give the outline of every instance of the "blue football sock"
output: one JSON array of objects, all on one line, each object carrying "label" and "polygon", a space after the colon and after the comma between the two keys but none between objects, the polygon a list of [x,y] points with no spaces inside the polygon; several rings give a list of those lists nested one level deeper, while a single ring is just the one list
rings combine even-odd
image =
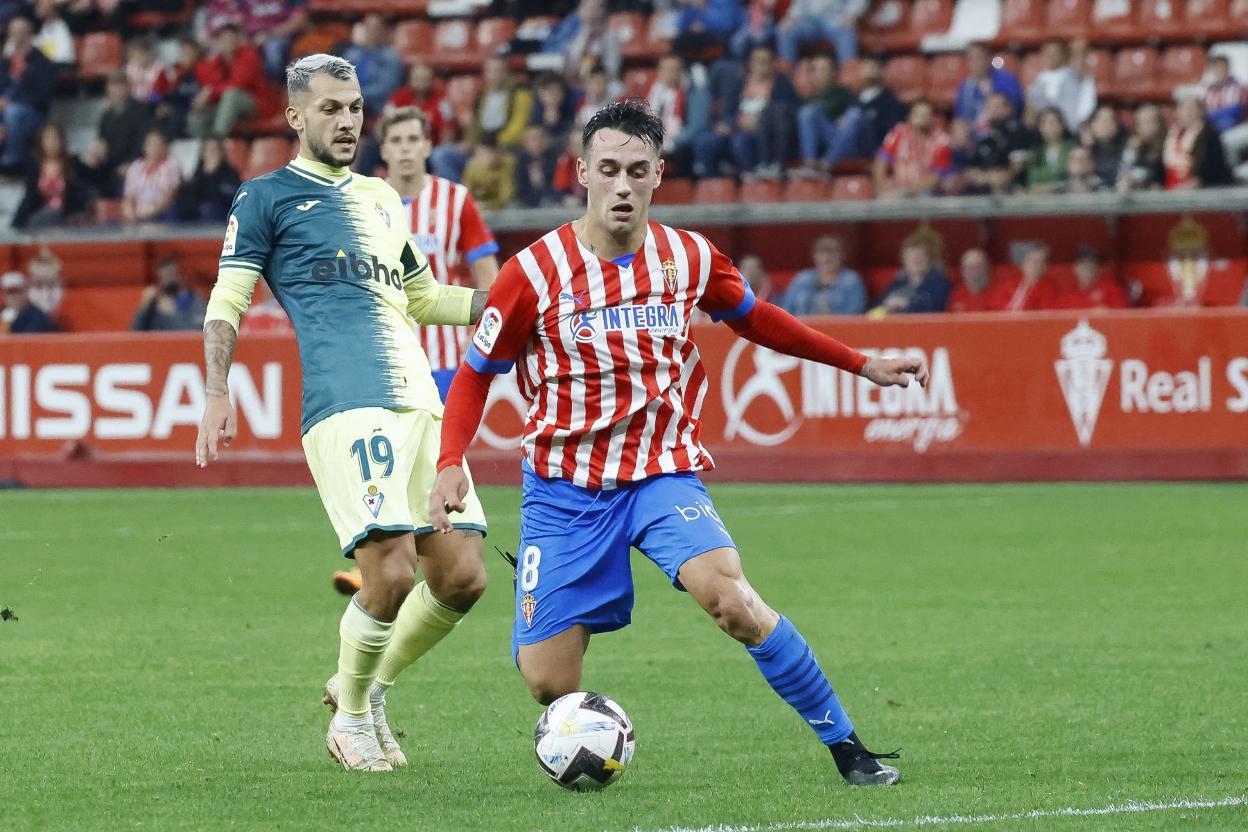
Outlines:
[{"label": "blue football sock", "polygon": [[853,726],[806,641],[788,619],[781,615],[775,629],[761,645],[747,648],[770,686],[803,717],[825,744],[837,743],[846,739],[853,730]]}]

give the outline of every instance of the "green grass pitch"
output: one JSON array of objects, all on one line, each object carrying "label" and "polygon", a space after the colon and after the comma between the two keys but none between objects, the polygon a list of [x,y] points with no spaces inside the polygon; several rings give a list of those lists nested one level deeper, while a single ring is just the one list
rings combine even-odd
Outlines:
[{"label": "green grass pitch", "polygon": [[[879,751],[901,746],[903,782],[894,789],[852,790],[842,785],[827,753],[795,714],[771,693],[747,655],[641,556],[634,556],[637,597],[633,626],[592,643],[584,683],[617,699],[635,720],[636,760],[619,784],[599,794],[573,795],[547,781],[534,762],[530,736],[539,711],[510,662],[511,573],[491,551],[488,594],[456,633],[404,676],[391,695],[391,724],[405,731],[410,769],[382,776],[351,775],[333,767],[322,746],[327,717],[319,687],[334,667],[342,600],[329,587],[329,573],[343,563],[313,490],[0,492],[0,600],[18,619],[0,622],[0,828],[6,830],[658,830],[721,825],[751,829],[996,828],[1027,830],[1248,830],[1248,753],[1248,486],[1175,484],[864,487],[716,486],[711,492],[744,554],[747,573],[769,604],[789,615],[809,639],[865,740]],[[512,549],[518,535],[516,489],[484,489],[494,544]],[[1013,813],[1184,801],[1224,801],[1219,807],[1002,820]]]}]

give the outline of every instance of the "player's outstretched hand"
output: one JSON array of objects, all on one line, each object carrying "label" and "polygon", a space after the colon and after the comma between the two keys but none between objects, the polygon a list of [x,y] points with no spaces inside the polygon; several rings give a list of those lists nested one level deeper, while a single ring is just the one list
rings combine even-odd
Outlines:
[{"label": "player's outstretched hand", "polygon": [[200,467],[205,467],[209,461],[216,461],[218,457],[218,441],[225,447],[229,446],[237,434],[237,421],[235,412],[228,395],[208,394],[204,414],[199,426],[196,444],[196,464]]},{"label": "player's outstretched hand", "polygon": [[929,373],[925,361],[919,358],[869,358],[861,374],[878,385],[908,387],[911,375],[923,388],[928,383]]},{"label": "player's outstretched hand", "polygon": [[453,529],[452,522],[449,516],[450,512],[461,512],[465,510],[464,499],[467,495],[469,486],[467,476],[463,468],[459,466],[450,466],[439,472],[430,496],[428,513],[431,524],[436,532],[448,535]]}]

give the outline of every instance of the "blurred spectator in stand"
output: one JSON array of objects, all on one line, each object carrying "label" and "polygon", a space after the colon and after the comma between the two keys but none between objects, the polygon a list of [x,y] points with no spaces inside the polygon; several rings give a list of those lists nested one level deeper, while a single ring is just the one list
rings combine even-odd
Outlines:
[{"label": "blurred spectator in stand", "polygon": [[618,88],[614,89],[611,81],[605,69],[599,66],[589,69],[584,78],[584,87],[574,119],[574,126],[580,128],[598,111],[618,98]]},{"label": "blurred spectator in stand", "polygon": [[908,120],[896,125],[886,137],[875,159],[873,170],[876,193],[882,197],[903,197],[935,193],[943,175],[950,171],[951,158],[948,134],[935,125],[932,105],[923,98],[912,103]]},{"label": "blurred spectator in stand", "polygon": [[153,90],[165,68],[158,61],[153,43],[145,35],[132,39],[126,46],[126,60],[124,68],[132,99],[147,104],[154,100]]},{"label": "blurred spectator in stand", "polygon": [[760,255],[750,253],[741,257],[737,264],[738,270],[748,283],[757,301],[770,301],[775,287],[766,271]]},{"label": "blurred spectator in stand", "polygon": [[1093,113],[1096,107],[1097,95],[1094,79],[1083,72],[1082,62],[1086,51],[1086,45],[1069,45],[1063,40],[1055,38],[1046,42],[1042,51],[1045,67],[1028,88],[1026,97],[1028,106],[1039,112],[1052,106],[1061,112],[1066,128],[1072,132],[1078,131],[1083,124]]},{"label": "blurred spectator in stand", "polygon": [[123,219],[127,222],[147,222],[177,219],[174,201],[182,178],[180,168],[176,160],[171,157],[167,140],[158,129],[150,129],[144,137],[143,156],[128,167],[124,181],[122,208]]},{"label": "blurred spectator in stand", "polygon": [[465,166],[462,184],[466,187],[480,206],[489,209],[500,209],[508,206],[516,195],[516,157],[500,150],[496,136],[492,134],[484,134],[477,143],[474,153]]},{"label": "blurred spectator in stand", "polygon": [[549,133],[539,125],[534,124],[526,128],[522,150],[517,154],[516,173],[516,201],[519,206],[533,208],[560,204],[560,197],[553,185],[559,151],[552,147]]},{"label": "blurred spectator in stand", "polygon": [[239,330],[241,334],[293,334],[293,328],[285,311],[273,295],[265,280],[259,280],[257,284],[253,302],[241,319]]},{"label": "blurred spectator in stand", "polygon": [[33,40],[35,46],[51,61],[58,66],[65,67],[73,65],[76,61],[75,47],[70,28],[61,14],[58,0],[36,0],[34,7],[34,15],[39,24],[39,29]]},{"label": "blurred spectator in stand", "polygon": [[275,82],[284,82],[285,69],[293,42],[308,26],[307,0],[237,0],[243,14],[243,26],[249,40],[258,45],[263,56],[263,67],[269,79]]},{"label": "blurred spectator in stand", "polygon": [[972,192],[1001,194],[1010,191],[1019,179],[1027,164],[1033,142],[1033,135],[1014,114],[1012,105],[1006,95],[992,94],[985,105],[986,126],[976,136],[974,163],[964,173]]},{"label": "blurred spectator in stand", "polygon": [[1040,113],[1038,123],[1039,143],[1031,149],[1026,170],[1028,189],[1036,193],[1051,193],[1068,178],[1067,159],[1075,143],[1068,136],[1060,112],[1051,106]]},{"label": "blurred spectator in stand", "polygon": [[135,100],[130,93],[130,87],[124,72],[119,69],[110,74],[105,85],[105,107],[100,116],[98,132],[107,149],[107,166],[115,172],[138,156],[142,151],[143,137],[151,125],[147,106]]},{"label": "blurred spectator in stand", "polygon": [[1244,160],[1244,152],[1248,147],[1248,86],[1231,76],[1229,58],[1225,55],[1214,55],[1209,60],[1209,84],[1206,89],[1204,101],[1209,121],[1220,132],[1227,162],[1241,180],[1248,179],[1248,160]]},{"label": "blurred spectator in stand", "polygon": [[217,138],[208,138],[203,141],[200,160],[192,177],[182,185],[177,194],[177,215],[181,221],[218,223],[225,221],[236,193],[241,183],[239,172],[234,169],[225,158],[224,140]]},{"label": "blurred spectator in stand", "polygon": [[944,311],[951,288],[949,282],[938,265],[934,264],[928,244],[921,239],[911,239],[904,243],[901,250],[902,270],[889,285],[879,303],[879,310],[890,313],[915,313]]},{"label": "blurred spectator in stand", "polygon": [[873,158],[889,132],[907,117],[907,108],[884,83],[882,59],[873,53],[859,57],[859,84],[858,105],[863,114],[863,134],[860,139],[859,154],[865,158]]},{"label": "blurred spectator in stand", "polygon": [[583,206],[587,191],[580,185],[577,175],[577,162],[582,152],[582,132],[573,128],[566,136],[563,151],[557,159],[554,177],[552,181],[553,186],[561,201],[566,206]]},{"label": "blurred spectator in stand", "polygon": [[668,166],[668,171],[686,175],[691,171],[695,138],[710,126],[711,99],[706,84],[697,82],[685,70],[683,59],[676,55],[667,55],[659,60],[657,76],[646,97],[653,113],[662,120],[664,125],[664,139],[663,154]]},{"label": "blurred spectator in stand", "polygon": [[19,173],[27,162],[31,138],[46,120],[52,101],[56,70],[54,64],[33,44],[33,25],[29,18],[19,15],[9,21],[3,57],[0,61],[0,115],[3,125],[3,148],[0,152],[0,172]]},{"label": "blurred spectator in stand", "polygon": [[536,97],[530,117],[530,124],[542,127],[548,134],[552,143],[561,142],[575,122],[578,108],[561,76],[553,74],[547,74],[538,79],[535,85]]},{"label": "blurred spectator in stand", "polygon": [[226,25],[216,34],[213,55],[197,64],[196,74],[202,88],[193,100],[188,118],[188,133],[197,138],[228,136],[239,120],[246,119],[264,120],[271,117],[281,109],[283,97],[266,76],[260,54],[257,49],[244,41],[242,31],[237,25]]},{"label": "blurred spectator in stand", "polygon": [[80,160],[79,176],[86,190],[88,203],[101,199],[115,199],[120,196],[121,186],[121,179],[116,168],[112,167],[108,161],[108,146],[102,138],[96,138],[89,143]]},{"label": "blurred spectator in stand", "polygon": [[368,13],[353,31],[353,42],[342,55],[355,66],[365,104],[365,112],[369,114],[380,112],[403,81],[403,65],[397,53],[391,45],[391,31],[382,15],[377,13]]},{"label": "blurred spectator in stand", "polygon": [[987,45],[980,43],[970,43],[965,50],[969,76],[957,88],[953,112],[954,117],[977,127],[985,126],[984,108],[988,97],[994,93],[1005,95],[1013,104],[1016,112],[1021,112],[1024,105],[1022,87],[1016,76],[1009,71],[993,65],[993,57]]},{"label": "blurred spectator in stand", "polygon": [[45,313],[31,302],[29,292],[29,284],[25,275],[18,271],[9,271],[0,278],[0,291],[3,295],[4,306],[0,313],[0,334],[30,334],[55,332],[55,326]]},{"label": "blurred spectator in stand", "polygon": [[991,265],[985,252],[981,249],[968,249],[962,256],[960,262],[961,280],[949,294],[946,311],[958,313],[991,311],[992,307],[992,294],[989,290],[991,279]]},{"label": "blurred spectator in stand", "polygon": [[1188,96],[1179,101],[1176,111],[1175,122],[1166,135],[1164,157],[1167,191],[1227,185],[1231,184],[1231,173],[1227,165],[1223,146],[1216,130],[1205,117],[1204,104],[1200,97]]},{"label": "blurred spectator in stand", "polygon": [[1054,309],[1056,298],[1055,288],[1047,276],[1049,268],[1049,249],[1047,245],[1037,242],[1025,247],[1019,267],[1020,275],[1006,280],[996,286],[994,293],[994,309],[1013,312]]},{"label": "blurred spectator in stand", "polygon": [[941,178],[940,193],[946,195],[960,195],[968,189],[967,170],[975,164],[976,154],[976,143],[972,135],[971,125],[963,119],[955,119],[951,122],[949,133],[950,163],[948,172]]},{"label": "blurred spectator in stand", "polygon": [[222,28],[228,25],[238,26],[241,30],[244,24],[245,16],[240,4],[240,0],[208,0],[199,4],[200,10],[196,17],[197,28],[195,34],[200,43],[208,44]]},{"label": "blurred spectator in stand", "polygon": [[1121,285],[1109,275],[1102,275],[1100,255],[1094,247],[1084,245],[1079,247],[1074,266],[1076,287],[1058,296],[1055,302],[1056,308],[1067,309],[1089,309],[1098,308],[1121,309],[1127,307],[1127,297]]},{"label": "blurred spectator in stand", "polygon": [[1122,156],[1126,141],[1126,132],[1120,123],[1114,108],[1108,105],[1100,105],[1093,116],[1081,131],[1083,146],[1089,149],[1096,176],[1105,183],[1115,183],[1119,175]]},{"label": "blurred spectator in stand", "polygon": [[425,114],[430,131],[430,141],[436,146],[449,138],[454,130],[454,115],[452,106],[438,86],[434,72],[430,65],[422,61],[418,61],[410,67],[406,85],[398,88],[390,97],[386,105],[386,111],[408,107],[416,107]]},{"label": "blurred spectator in stand", "polygon": [[856,98],[850,90],[839,83],[836,62],[830,55],[820,54],[811,61],[811,77],[813,92],[798,111],[798,134],[800,154],[804,167],[800,173],[806,175],[829,174],[838,161],[858,154],[863,129],[862,112],[856,105]]},{"label": "blurred spectator in stand", "polygon": [[[733,45],[739,45],[735,32],[744,30],[741,0],[680,0],[676,23],[676,35],[672,43],[673,52],[690,60],[699,59],[706,52],[722,46],[732,38]],[[745,57],[744,52],[737,57]]]},{"label": "blurred spectator in stand", "polygon": [[186,37],[179,41],[177,62],[172,66],[166,67],[158,77],[153,87],[153,97],[156,102],[154,114],[155,122],[167,136],[176,137],[186,136],[187,120],[193,101],[202,89],[196,73],[196,67],[202,59],[202,49],[194,38]]},{"label": "blurred spectator in stand", "polygon": [[532,110],[533,103],[532,94],[511,75],[504,57],[491,56],[485,60],[482,76],[485,85],[474,102],[472,118],[467,127],[464,141],[459,144],[445,144],[435,147],[430,157],[430,168],[434,175],[457,182],[461,180],[468,157],[474,144],[485,134],[492,134],[500,147],[513,148],[520,144]]},{"label": "blurred spectator in stand", "polygon": [[[620,44],[615,34],[607,29],[607,0],[580,0],[577,9],[566,16],[545,40],[541,52],[563,55],[563,70],[566,77],[573,79],[581,77],[590,66],[599,64],[603,66],[612,80],[618,80],[621,66]],[[644,33],[636,33],[637,38]]]},{"label": "blurred spectator in stand", "polygon": [[1160,109],[1154,105],[1141,105],[1135,112],[1133,129],[1124,146],[1117,186],[1119,191],[1157,189],[1165,185],[1165,140],[1166,130]]},{"label": "blurred spectator in stand", "polygon": [[173,257],[165,257],[158,263],[156,271],[156,283],[146,288],[130,329],[136,331],[189,331],[202,329],[207,306],[203,297],[186,285],[179,261]]},{"label": "blurred spectator in stand", "polygon": [[787,287],[780,304],[784,309],[797,316],[823,315],[860,315],[866,310],[867,293],[862,279],[858,273],[844,265],[844,246],[841,239],[833,235],[823,235],[816,240],[812,249],[813,266],[797,273]]},{"label": "blurred spectator in stand", "polygon": [[699,178],[719,175],[726,151],[730,149],[738,171],[750,177],[779,179],[785,164],[792,154],[797,108],[799,101],[795,87],[787,75],[777,71],[774,52],[767,46],[758,46],[751,51],[747,74],[738,101],[725,102],[720,120],[713,129],[704,131],[696,142],[694,172]]},{"label": "blurred spectator in stand", "polygon": [[62,276],[62,262],[44,243],[27,265],[30,281],[29,296],[31,303],[40,309],[54,324],[58,321],[60,308],[64,298],[64,286]]},{"label": "blurred spectator in stand", "polygon": [[81,164],[67,152],[63,133],[55,124],[47,124],[39,131],[33,158],[27,169],[24,195],[13,220],[13,227],[32,231],[58,225],[81,217],[89,206],[89,195],[80,175]]},{"label": "blurred spectator in stand", "polygon": [[822,41],[830,41],[835,47],[837,61],[846,62],[858,56],[857,21],[866,9],[867,0],[792,0],[787,13],[777,26],[776,35],[777,51],[780,58],[790,69],[796,66],[802,46]]},{"label": "blurred spectator in stand", "polygon": [[771,45],[775,41],[777,14],[783,5],[787,5],[786,0],[749,0],[744,13],[744,23],[731,34],[728,41],[729,47],[729,54],[735,61],[744,61],[752,49],[758,45]]},{"label": "blurred spectator in stand", "polygon": [[1091,193],[1111,190],[1112,186],[1100,177],[1096,172],[1092,155],[1088,148],[1077,146],[1071,149],[1067,159],[1067,175],[1065,180],[1056,187],[1056,192],[1064,194]]}]

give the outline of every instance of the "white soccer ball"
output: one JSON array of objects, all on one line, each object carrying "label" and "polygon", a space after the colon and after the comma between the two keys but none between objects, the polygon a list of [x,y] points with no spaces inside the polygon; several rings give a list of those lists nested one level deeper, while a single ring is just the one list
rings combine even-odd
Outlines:
[{"label": "white soccer ball", "polygon": [[551,779],[562,787],[576,791],[599,790],[618,780],[631,761],[636,746],[632,722],[618,704],[603,695],[592,692],[577,692],[560,697],[548,707],[539,719],[535,730],[534,745],[539,766]]}]

